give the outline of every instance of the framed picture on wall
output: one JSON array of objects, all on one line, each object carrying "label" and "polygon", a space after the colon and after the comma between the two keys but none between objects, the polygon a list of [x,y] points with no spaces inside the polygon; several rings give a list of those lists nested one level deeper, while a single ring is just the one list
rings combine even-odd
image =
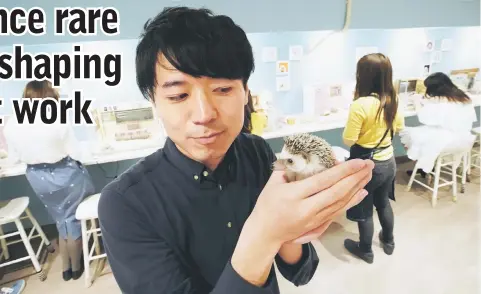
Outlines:
[{"label": "framed picture on wall", "polygon": [[444,51],[451,51],[453,46],[453,40],[451,39],[443,39],[441,45],[441,50]]},{"label": "framed picture on wall", "polygon": [[433,40],[428,40],[425,45],[425,51],[430,52],[434,50],[435,48],[435,41]]},{"label": "framed picture on wall", "polygon": [[434,63],[441,63],[442,59],[442,51],[440,51],[436,50],[438,51],[433,51],[431,54],[431,61],[432,65]]},{"label": "framed picture on wall", "polygon": [[424,64],[422,74],[421,76],[425,78],[426,77],[428,77],[431,73],[431,65],[429,64],[425,65]]},{"label": "framed picture on wall", "polygon": [[330,86],[329,93],[330,91],[330,97],[337,97],[342,96],[342,85],[332,85],[334,86]]},{"label": "framed picture on wall", "polygon": [[288,75],[289,73],[289,61],[277,61],[276,74],[279,75]]}]

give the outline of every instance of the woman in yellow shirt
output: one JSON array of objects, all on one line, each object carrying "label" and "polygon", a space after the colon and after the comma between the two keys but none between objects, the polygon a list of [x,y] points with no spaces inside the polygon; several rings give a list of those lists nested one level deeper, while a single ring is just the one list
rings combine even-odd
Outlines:
[{"label": "woman in yellow shirt", "polygon": [[343,140],[350,148],[350,158],[361,158],[374,160],[375,165],[371,180],[365,188],[369,194],[362,202],[347,211],[347,218],[358,223],[360,238],[359,242],[348,239],[345,240],[344,245],[349,252],[369,263],[373,263],[372,241],[374,233],[373,216],[373,206],[376,208],[382,228],[379,237],[385,253],[389,255],[393,253],[394,247],[393,227],[394,223],[394,216],[389,199],[395,200],[394,193],[396,165],[392,143],[393,135],[404,129],[404,118],[398,107],[398,99],[393,85],[392,74],[392,66],[389,58],[382,54],[377,53],[367,55],[361,58],[357,65],[357,81],[354,100],[350,107],[349,117],[343,133]]}]

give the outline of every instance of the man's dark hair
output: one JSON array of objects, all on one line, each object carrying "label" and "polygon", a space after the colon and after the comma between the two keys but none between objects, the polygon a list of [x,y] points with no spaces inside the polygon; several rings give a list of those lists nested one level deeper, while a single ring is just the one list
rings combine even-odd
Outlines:
[{"label": "man's dark hair", "polygon": [[246,87],[249,78],[254,69],[254,59],[251,45],[244,31],[227,16],[215,15],[209,9],[196,9],[184,7],[171,7],[165,9],[154,18],[149,20],[145,23],[143,32],[136,50],[136,65],[137,83],[143,96],[148,99],[153,99],[154,89],[157,83],[156,74],[156,67],[158,63],[158,58],[161,54],[179,71],[195,77],[205,77],[231,79],[241,79]]}]

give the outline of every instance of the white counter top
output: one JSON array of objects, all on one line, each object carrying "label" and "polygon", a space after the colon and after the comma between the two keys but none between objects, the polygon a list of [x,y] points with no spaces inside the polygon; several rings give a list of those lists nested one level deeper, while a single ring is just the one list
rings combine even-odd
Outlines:
[{"label": "white counter top", "polygon": [[[266,139],[271,139],[280,138],[291,135],[299,133],[304,133],[306,132],[311,133],[342,128],[345,126],[348,118],[348,113],[346,109],[337,113],[331,114],[327,116],[320,117],[313,122],[305,123],[299,123],[292,125],[286,125],[273,131],[267,131],[262,134],[262,137]],[[470,95],[473,101],[475,107],[479,107],[481,104],[481,95]],[[409,109],[404,111],[405,118],[416,116],[416,111]]]},{"label": "white counter top", "polygon": [[[348,116],[348,111],[342,111],[337,113],[326,116],[321,117],[312,122],[306,123],[299,123],[292,125],[286,125],[273,131],[267,131],[262,134],[262,137],[266,139],[271,139],[280,138],[291,135],[299,133],[311,133],[330,130],[344,128],[347,122]],[[409,110],[411,111],[405,111],[405,117],[411,117],[416,115],[415,111]]]},{"label": "white counter top", "polygon": [[[146,147],[138,149],[122,150],[111,150],[97,153],[93,153],[91,157],[83,161],[83,164],[87,165],[91,165],[107,163],[133,159],[142,158],[151,154],[158,150],[161,146],[156,147]],[[2,165],[0,160],[0,178],[16,176],[25,174],[26,166],[25,164],[6,165]]]},{"label": "white counter top", "polygon": [[[348,115],[346,111],[337,113],[317,119],[313,122],[305,123],[301,123],[293,125],[287,125],[274,131],[269,131],[262,134],[262,137],[266,139],[271,139],[280,138],[298,133],[311,133],[342,128],[345,126]],[[134,148],[138,143],[132,141],[131,145],[128,149],[116,150],[94,153],[92,157],[82,162],[86,165],[92,165],[142,158],[153,153],[163,146],[161,142],[157,146],[153,145],[147,145],[142,148]],[[11,166],[2,165],[0,159],[0,178],[5,177],[17,176],[25,173],[25,164],[19,164]],[[472,97],[476,106],[479,106],[481,101],[481,95],[472,96]],[[405,117],[411,117],[417,114],[413,111],[405,111]]]}]

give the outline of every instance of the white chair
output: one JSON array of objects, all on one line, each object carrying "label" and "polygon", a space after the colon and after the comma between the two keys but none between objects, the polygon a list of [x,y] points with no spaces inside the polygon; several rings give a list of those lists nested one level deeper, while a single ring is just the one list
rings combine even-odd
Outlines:
[{"label": "white chair", "polygon": [[[474,143],[472,140],[470,145],[466,145],[466,147],[451,151],[447,150],[440,154],[435,163],[435,171],[428,173],[429,180],[427,185],[416,178],[419,167],[417,162],[407,186],[407,191],[410,191],[413,183],[415,182],[433,192],[431,200],[432,207],[436,206],[439,187],[452,186],[452,198],[455,203],[457,200],[457,183],[458,179],[456,161],[456,157],[461,156],[462,176],[461,174],[462,183],[461,192],[464,193],[465,186],[469,164],[469,153]],[[452,180],[447,180],[441,177],[441,173],[446,174],[450,174]],[[430,186],[430,181],[434,175],[434,179],[433,187]],[[444,168],[446,167],[450,167],[450,172],[447,172]]]},{"label": "white chair", "polygon": [[479,127],[475,128],[471,131],[476,135],[476,141],[477,145],[472,148],[470,153],[469,156],[468,180],[469,182],[469,177],[471,173],[471,168],[474,168],[481,169],[481,155],[479,150],[481,143],[481,128]]},{"label": "white chair", "polygon": [[[91,287],[93,280],[93,276],[90,271],[90,262],[96,260],[103,259],[107,257],[106,253],[101,254],[100,249],[99,236],[101,236],[101,229],[97,228],[96,221],[98,218],[98,205],[100,197],[100,193],[88,197],[79,205],[76,211],[76,218],[81,221],[84,262],[84,267],[85,283],[86,287]],[[90,237],[93,237],[93,244],[91,248],[89,248]]]},{"label": "white chair", "polygon": [[[43,271],[38,259],[44,246],[46,246],[49,253],[53,253],[55,250],[53,246],[48,239],[40,226],[29,210],[29,197],[20,197],[2,203],[5,205],[0,208],[0,240],[2,249],[2,253],[0,256],[0,261],[4,258],[6,260],[10,259],[8,245],[10,245],[23,242],[28,255],[11,261],[5,262],[0,264],[0,267],[3,267],[30,259],[40,280],[44,281],[47,277],[46,273]],[[16,223],[17,231],[7,234],[3,234],[2,225]],[[34,238],[41,238],[42,240],[36,253],[30,242]],[[27,219],[31,222],[32,226],[28,235],[23,225],[22,220]],[[16,238],[12,241],[8,242],[6,239],[20,235],[20,239]],[[36,231],[38,234],[34,235]]]}]

